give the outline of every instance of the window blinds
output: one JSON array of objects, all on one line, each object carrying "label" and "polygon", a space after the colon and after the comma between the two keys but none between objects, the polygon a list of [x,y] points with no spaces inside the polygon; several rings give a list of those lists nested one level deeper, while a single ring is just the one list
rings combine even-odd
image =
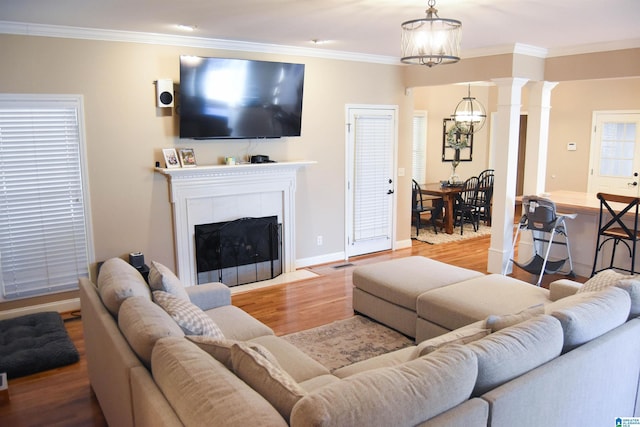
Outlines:
[{"label": "window blinds", "polygon": [[389,238],[391,234],[389,212],[387,208],[390,199],[388,193],[390,186],[389,180],[393,175],[389,165],[388,156],[393,138],[393,116],[368,116],[360,115],[355,117],[355,141],[356,159],[364,159],[368,161],[356,161],[354,168],[355,175],[353,241],[355,242],[369,239],[384,238]]},{"label": "window blinds", "polygon": [[88,276],[87,228],[85,220],[80,143],[79,106],[76,102],[64,102],[42,99],[17,100],[0,98],[0,264],[3,299],[14,299],[76,289],[79,276]]}]

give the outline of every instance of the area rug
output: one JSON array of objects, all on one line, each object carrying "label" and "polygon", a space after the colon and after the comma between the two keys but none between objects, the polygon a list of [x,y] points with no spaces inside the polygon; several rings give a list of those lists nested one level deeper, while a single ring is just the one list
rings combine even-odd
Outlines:
[{"label": "area rug", "polygon": [[413,341],[407,337],[395,331],[362,316],[357,315],[351,318],[334,322],[326,325],[284,336],[282,337],[332,371],[337,369],[369,358],[413,345]]},{"label": "area rug", "polygon": [[[461,235],[459,226],[455,227],[453,234],[447,234],[446,232],[438,230],[437,234],[434,233],[433,229],[430,225],[427,227],[421,228],[419,236],[414,239],[431,244],[441,244],[454,242],[474,238],[490,235],[491,233],[491,227],[481,223],[478,230],[474,231],[472,224],[465,224],[464,227],[463,234]],[[415,227],[412,227],[412,236],[416,236]]]},{"label": "area rug", "polygon": [[24,376],[74,363],[79,360],[79,354],[68,334],[61,316],[56,312],[42,312],[4,320],[0,320],[0,372],[6,372],[9,379]]}]

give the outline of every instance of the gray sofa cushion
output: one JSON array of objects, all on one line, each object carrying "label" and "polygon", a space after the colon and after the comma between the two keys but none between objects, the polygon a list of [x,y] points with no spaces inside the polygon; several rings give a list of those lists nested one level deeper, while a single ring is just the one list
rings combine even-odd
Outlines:
[{"label": "gray sofa cushion", "polygon": [[478,361],[478,378],[473,392],[473,396],[478,396],[551,360],[561,354],[563,339],[563,331],[559,321],[553,317],[545,315],[544,314],[494,333],[484,338],[466,345],[476,354]]},{"label": "gray sofa cushion", "polygon": [[246,341],[256,337],[267,335],[274,335],[273,330],[238,307],[231,305],[227,305],[204,311],[206,315],[211,318],[223,333],[225,338],[241,341]]},{"label": "gray sofa cushion", "polygon": [[329,374],[329,370],[318,362],[287,341],[280,337],[273,335],[265,335],[263,336],[254,338],[246,342],[249,345],[260,345],[267,349],[278,362],[281,367],[298,382],[302,382],[318,376]]},{"label": "gray sofa cushion", "polygon": [[151,293],[149,287],[140,273],[132,266],[120,258],[111,258],[103,263],[100,269],[97,282],[98,292],[104,305],[114,317],[117,317],[120,306],[124,300],[132,296],[141,296],[151,300]]},{"label": "gray sofa cushion", "polygon": [[469,397],[475,382],[477,371],[477,361],[473,352],[461,345],[455,344],[395,367],[377,369],[360,373],[327,385],[306,395],[294,406],[291,416],[291,426],[403,426],[416,425],[466,401]]},{"label": "gray sofa cushion", "polygon": [[608,287],[600,291],[578,293],[572,296],[561,299],[545,307],[546,312],[559,319],[564,331],[564,351],[568,351],[609,331],[625,322],[629,314],[631,304],[629,294],[625,291],[616,287]]},{"label": "gray sofa cushion", "polygon": [[152,352],[152,371],[155,382],[169,401],[183,424],[197,426],[218,425],[244,427],[249,426],[286,426],[287,424],[274,407],[255,391],[215,359],[184,338],[164,338],[158,341]]},{"label": "gray sofa cushion", "polygon": [[635,317],[640,316],[640,275],[631,275],[618,272],[614,270],[609,269],[600,272],[586,282],[578,289],[577,293],[589,292],[602,290],[610,286],[618,287],[628,292],[631,299],[631,305],[629,317]]},{"label": "gray sofa cushion", "polygon": [[144,297],[136,296],[126,299],[121,305],[118,318],[118,325],[122,333],[131,347],[143,363],[149,368],[150,366],[152,349],[158,339],[165,337],[184,337],[183,331],[163,309]]}]

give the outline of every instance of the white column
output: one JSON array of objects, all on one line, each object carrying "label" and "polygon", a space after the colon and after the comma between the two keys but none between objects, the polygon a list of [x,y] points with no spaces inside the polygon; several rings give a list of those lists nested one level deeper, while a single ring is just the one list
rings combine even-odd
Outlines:
[{"label": "white column", "polygon": [[493,80],[498,89],[498,102],[495,127],[495,163],[494,199],[492,211],[492,223],[491,242],[489,250],[487,271],[491,273],[501,273],[508,262],[513,240],[513,230],[517,169],[521,99],[521,92],[528,79],[520,78],[502,78]]},{"label": "white column", "polygon": [[551,92],[558,83],[542,81],[532,83],[529,98],[527,126],[527,138],[525,158],[524,177],[524,187],[523,192],[527,195],[536,195],[546,191],[546,176],[548,145],[549,123],[549,118],[551,106],[550,102]]}]

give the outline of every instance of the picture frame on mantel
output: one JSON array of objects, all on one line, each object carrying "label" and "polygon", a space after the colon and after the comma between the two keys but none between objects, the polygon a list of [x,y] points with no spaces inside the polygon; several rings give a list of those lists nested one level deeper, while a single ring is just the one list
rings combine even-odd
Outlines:
[{"label": "picture frame on mantel", "polygon": [[[455,149],[449,146],[447,139],[448,134],[455,125],[455,121],[450,118],[445,118],[443,121],[443,131],[442,154],[442,162],[452,162],[455,157]],[[473,145],[473,134],[468,136],[468,146],[460,150],[460,157],[459,161],[464,162],[468,162],[472,161]],[[462,135],[458,132],[456,132],[456,140],[459,141]]]},{"label": "picture frame on mantel", "polygon": [[182,168],[191,167],[195,167],[197,166],[194,149],[192,148],[183,148],[179,150],[179,157]]},{"label": "picture frame on mantel", "polygon": [[162,150],[165,162],[165,167],[168,168],[177,168],[181,167],[179,159],[176,151],[175,148],[167,148]]}]

